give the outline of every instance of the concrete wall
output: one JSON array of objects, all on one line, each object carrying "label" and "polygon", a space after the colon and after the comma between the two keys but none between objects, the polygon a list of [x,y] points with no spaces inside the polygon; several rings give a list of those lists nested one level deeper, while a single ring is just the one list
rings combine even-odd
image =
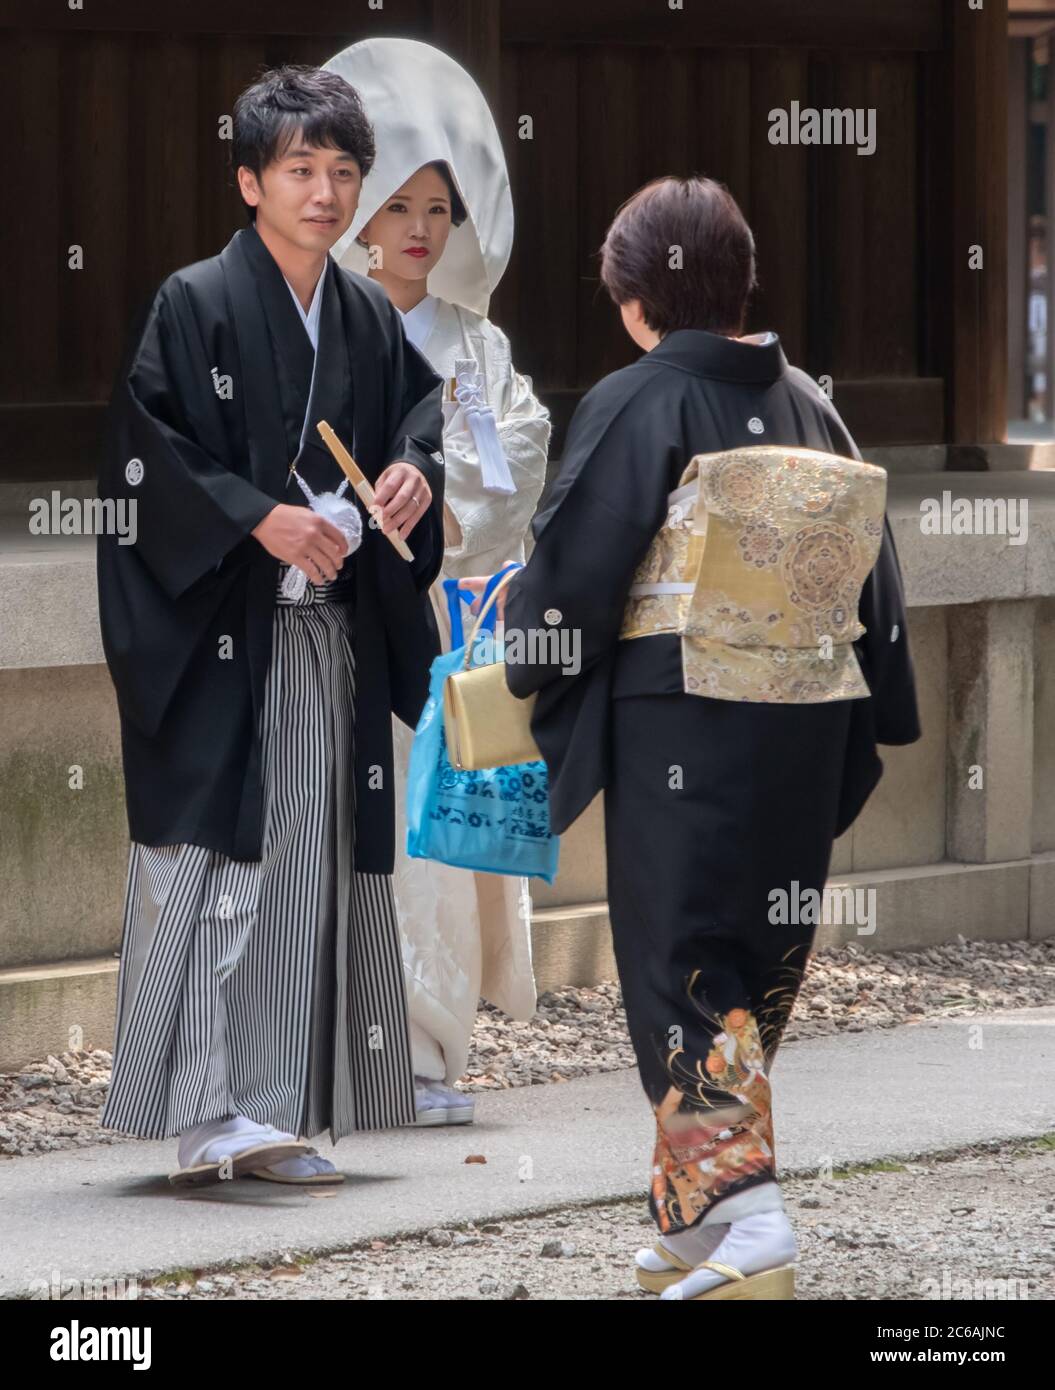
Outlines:
[{"label": "concrete wall", "polygon": [[1033,763],[1032,851],[1036,852],[1055,851],[1055,599],[1040,599],[1035,606],[1035,624],[1033,642]]},{"label": "concrete wall", "polygon": [[31,965],[104,955],[117,950],[123,875],[128,849],[118,729],[111,682],[106,667],[89,666],[0,671],[0,786],[4,787],[0,832],[0,968]]}]

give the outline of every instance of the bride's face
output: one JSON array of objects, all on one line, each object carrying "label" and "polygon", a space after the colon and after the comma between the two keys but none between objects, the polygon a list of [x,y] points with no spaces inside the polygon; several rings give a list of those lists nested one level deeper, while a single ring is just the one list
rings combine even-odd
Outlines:
[{"label": "bride's face", "polygon": [[443,177],[433,168],[426,166],[417,171],[392,197],[387,200],[362,229],[359,240],[371,248],[371,267],[410,281],[425,279],[442,256],[451,228],[451,202],[448,187]]}]

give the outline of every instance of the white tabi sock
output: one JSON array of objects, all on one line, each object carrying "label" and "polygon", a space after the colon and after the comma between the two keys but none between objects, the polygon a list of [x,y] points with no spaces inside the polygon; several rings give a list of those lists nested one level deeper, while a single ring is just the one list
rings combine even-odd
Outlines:
[{"label": "white tabi sock", "polygon": [[268,1166],[264,1171],[288,1178],[302,1178],[320,1174],[335,1174],[337,1171],[333,1163],[317,1154],[309,1154],[284,1160]]},{"label": "white tabi sock", "polygon": [[244,1117],[236,1115],[222,1120],[213,1120],[191,1128],[180,1135],[178,1158],[180,1169],[221,1161],[224,1157],[233,1157],[247,1149],[267,1143],[275,1143],[296,1138],[291,1134],[258,1124]]},{"label": "white tabi sock", "polygon": [[[784,1210],[783,1197],[779,1184],[775,1180],[754,1185],[711,1206],[701,1220],[686,1230],[660,1237],[657,1243],[667,1248],[681,1260],[693,1266],[711,1258],[719,1242],[728,1232],[731,1223],[763,1212]],[[664,1262],[654,1249],[639,1251],[635,1261],[639,1267],[654,1273],[661,1273],[676,1267],[670,1262]]]},{"label": "white tabi sock", "polygon": [[[759,1213],[731,1223],[724,1237],[711,1254],[703,1258],[729,1265],[746,1276],[793,1263],[797,1257],[797,1247],[793,1231],[784,1210],[773,1210]],[[728,1281],[726,1276],[716,1270],[704,1269],[694,1271],[663,1291],[660,1296],[663,1300],[674,1301],[690,1299]]]},{"label": "white tabi sock", "polygon": [[[729,1225],[708,1225],[698,1224],[687,1230],[660,1236],[656,1244],[667,1249],[680,1260],[692,1266],[709,1259],[728,1231]],[[637,1266],[652,1273],[666,1272],[676,1267],[671,1262],[663,1260],[655,1249],[640,1249],[635,1256]]]}]

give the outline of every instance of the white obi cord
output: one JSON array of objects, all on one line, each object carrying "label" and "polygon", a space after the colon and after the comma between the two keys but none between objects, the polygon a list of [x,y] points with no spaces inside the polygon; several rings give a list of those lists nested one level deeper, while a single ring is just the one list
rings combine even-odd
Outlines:
[{"label": "white obi cord", "polygon": [[635,597],[664,594],[694,593],[695,586],[691,583],[669,582],[657,582],[655,583],[641,583],[633,584],[628,591],[629,597]]},{"label": "white obi cord", "polygon": [[[668,515],[664,525],[668,527],[678,527],[685,521],[687,514],[686,501],[698,490],[698,480],[694,480],[668,494]],[[691,583],[665,581],[650,583],[637,583],[632,585],[628,592],[628,597],[638,597],[668,594],[681,594],[694,592],[696,586]]]},{"label": "white obi cord", "polygon": [[494,411],[487,403],[484,376],[473,358],[455,360],[455,397],[463,408],[480,462],[482,486],[486,491],[514,495],[516,488],[498,434]]},{"label": "white obi cord", "polygon": [[[346,543],[345,558],[360,546],[362,538],[362,520],[358,508],[343,496],[349,484],[347,478],[341,483],[336,493],[330,492],[316,495],[302,477],[294,469],[294,475],[311,509],[332,523],[344,536]],[[309,581],[307,573],[293,565],[286,574],[281,587],[283,597],[296,601],[302,596]]]}]

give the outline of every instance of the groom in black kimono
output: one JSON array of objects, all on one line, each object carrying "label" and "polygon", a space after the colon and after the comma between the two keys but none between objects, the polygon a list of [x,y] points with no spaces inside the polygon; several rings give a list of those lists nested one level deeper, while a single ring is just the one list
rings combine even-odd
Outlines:
[{"label": "groom in black kimono", "polygon": [[[398,931],[391,892],[394,839],[391,714],[414,726],[425,699],[430,661],[440,647],[426,593],[443,559],[441,382],[404,336],[398,313],[374,282],[339,268],[328,251],[350,225],[374,152],[372,132],[355,91],[335,73],[289,66],[265,74],[235,105],[232,160],[250,221],[219,255],[176,271],[159,288],[115,388],[100,494],[136,503],[139,540],[132,548],[101,538],[97,566],[103,640],[120,710],[131,850],[126,897],[114,1070],[103,1126],[152,1138],[180,1134],[180,1183],[248,1173],[294,1183],[341,1180],[331,1165],[296,1137],[410,1123],[415,1115]],[[315,430],[327,419],[377,491],[357,549],[304,499],[338,489],[344,477]],[[300,596],[282,583],[295,565],[310,581]],[[388,537],[407,538],[414,560],[402,559]]]}]

